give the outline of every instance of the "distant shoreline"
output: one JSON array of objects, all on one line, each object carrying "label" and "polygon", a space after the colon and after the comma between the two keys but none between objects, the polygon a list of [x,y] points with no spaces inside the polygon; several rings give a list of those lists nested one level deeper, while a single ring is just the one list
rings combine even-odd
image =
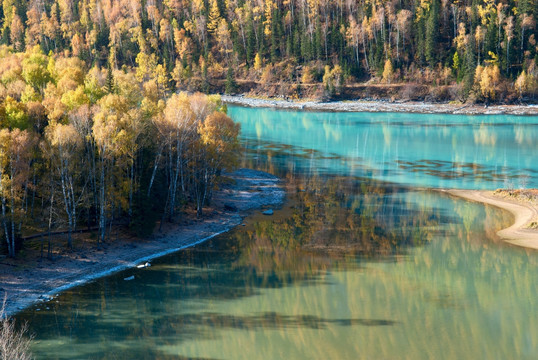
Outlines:
[{"label": "distant shoreline", "polygon": [[509,198],[496,194],[498,192],[482,190],[460,190],[453,189],[441,191],[451,195],[468,200],[485,204],[489,204],[508,211],[514,215],[514,223],[510,226],[497,232],[498,236],[505,241],[513,245],[538,250],[538,229],[534,229],[528,228],[530,223],[538,220],[538,204],[528,201],[523,201],[513,198]]},{"label": "distant shoreline", "polygon": [[259,108],[269,108],[312,111],[341,112],[402,112],[411,113],[434,114],[475,115],[515,115],[538,116],[538,105],[493,105],[486,107],[482,105],[476,105],[417,102],[411,102],[367,101],[363,100],[347,101],[321,102],[306,100],[299,100],[295,101],[278,98],[267,99],[255,98],[244,96],[236,96],[222,95],[221,98],[224,103],[248,107]]},{"label": "distant shoreline", "polygon": [[[280,179],[263,171],[240,169],[227,176],[235,181],[234,185],[229,185],[215,193],[213,214],[200,220],[195,220],[186,225],[167,225],[163,232],[157,232],[149,239],[130,239],[123,236],[116,240],[105,243],[101,249],[82,247],[55,260],[41,259],[13,259],[3,259],[0,265],[0,298],[7,297],[6,312],[10,316],[40,301],[46,301],[53,298],[60,292],[127,269],[134,268],[153,259],[167,255],[198,244],[230,230],[241,224],[243,220],[252,210],[267,207],[278,207],[284,202],[285,191],[280,183]],[[135,279],[138,268],[134,271]]]}]

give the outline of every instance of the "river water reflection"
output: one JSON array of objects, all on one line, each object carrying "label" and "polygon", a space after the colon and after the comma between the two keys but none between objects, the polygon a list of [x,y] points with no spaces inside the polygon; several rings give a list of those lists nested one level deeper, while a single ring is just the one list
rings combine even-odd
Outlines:
[{"label": "river water reflection", "polygon": [[290,152],[301,159],[295,165],[308,174],[319,173],[369,177],[412,186],[455,188],[494,189],[501,187],[538,187],[538,162],[534,160],[538,151],[538,116],[525,117],[500,115],[490,116],[475,116],[387,113],[327,113],[282,111],[270,109],[249,109],[231,106],[229,114],[242,124],[242,135],[248,147],[262,151],[269,149]]},{"label": "river water reflection", "polygon": [[[315,359],[404,358],[412,359],[535,358],[538,341],[536,314],[538,253],[504,245],[494,233],[511,222],[511,216],[496,208],[463,201],[423,187],[468,187],[491,188],[503,182],[535,183],[534,167],[526,136],[538,137],[531,118],[483,117],[478,125],[470,118],[443,117],[413,121],[394,114],[339,114],[317,114],[248,109],[232,107],[229,114],[243,125],[244,165],[267,170],[285,178],[288,188],[288,203],[272,217],[255,214],[241,227],[197,247],[155,261],[152,267],[127,271],[66,292],[53,301],[32,308],[20,314],[37,336],[33,348],[38,359]],[[444,151],[448,139],[453,139],[452,154]],[[366,148],[357,134],[369,134]],[[502,153],[517,157],[514,161],[503,160]],[[432,131],[438,135],[437,141],[430,140]],[[521,126],[520,144],[515,135]],[[457,129],[457,134],[439,135]],[[122,280],[134,274],[135,281]],[[473,143],[460,147],[465,139]],[[445,124],[433,131],[435,123]]]}]

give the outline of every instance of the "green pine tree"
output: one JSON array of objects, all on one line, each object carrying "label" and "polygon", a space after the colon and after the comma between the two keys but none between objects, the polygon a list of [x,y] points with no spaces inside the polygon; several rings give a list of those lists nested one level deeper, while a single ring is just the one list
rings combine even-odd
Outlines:
[{"label": "green pine tree", "polygon": [[113,93],[114,91],[114,78],[112,68],[109,63],[107,68],[106,87],[107,94],[108,93]]},{"label": "green pine tree", "polygon": [[470,36],[465,48],[464,67],[464,73],[463,77],[464,87],[463,86],[464,97],[467,97],[472,89],[474,81],[476,66],[475,42],[473,36]]},{"label": "green pine tree", "polygon": [[233,68],[229,66],[227,73],[226,81],[225,86],[225,93],[228,94],[234,94],[237,90],[238,86],[234,75]]},{"label": "green pine tree", "polygon": [[428,19],[426,25],[425,57],[430,67],[434,67],[437,63],[439,50],[438,47],[439,21],[439,0],[432,0],[431,7],[429,13]]}]

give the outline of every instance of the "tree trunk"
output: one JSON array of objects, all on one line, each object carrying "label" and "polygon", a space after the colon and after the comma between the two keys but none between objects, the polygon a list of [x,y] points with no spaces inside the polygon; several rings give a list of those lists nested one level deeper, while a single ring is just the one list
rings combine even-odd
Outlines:
[{"label": "tree trunk", "polygon": [[148,187],[147,196],[150,197],[151,191],[154,181],[160,160],[161,155],[163,150],[163,145],[159,150],[157,154],[155,162],[153,168],[152,175],[150,181],[150,183]]},{"label": "tree trunk", "polygon": [[100,240],[97,241],[99,246],[99,241],[104,243],[106,234],[106,227],[105,208],[106,204],[105,203],[105,167],[104,160],[102,160],[101,173],[100,179],[101,181],[99,192],[100,202],[99,228],[99,236]]}]

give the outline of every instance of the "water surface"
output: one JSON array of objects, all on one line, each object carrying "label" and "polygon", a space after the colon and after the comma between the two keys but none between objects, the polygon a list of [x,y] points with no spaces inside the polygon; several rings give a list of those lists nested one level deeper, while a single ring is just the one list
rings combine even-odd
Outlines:
[{"label": "water surface", "polygon": [[[440,115],[306,113],[229,107],[229,114],[242,124],[243,165],[268,170],[286,179],[289,188],[287,205],[271,217],[256,214],[243,226],[197,247],[156,260],[150,268],[130,270],[66,292],[51,302],[35,306],[18,316],[28,321],[37,338],[32,347],[38,359],[345,359],[372,358],[443,359],[505,358],[534,359],[538,344],[536,316],[538,253],[506,245],[494,233],[512,221],[511,215],[496,208],[453,198],[428,187],[493,188],[507,184],[535,186],[536,165],[534,161],[537,117],[467,117]],[[134,281],[122,280],[134,274]]]},{"label": "water surface", "polygon": [[303,159],[297,164],[302,172],[364,176],[414,186],[450,188],[495,189],[501,187],[538,187],[538,163],[535,159],[538,151],[538,116],[509,116],[505,115],[475,116],[392,113],[329,113],[286,111],[270,109],[252,109],[230,106],[228,114],[242,125],[242,136],[247,146],[252,149],[277,149],[292,150]]}]

